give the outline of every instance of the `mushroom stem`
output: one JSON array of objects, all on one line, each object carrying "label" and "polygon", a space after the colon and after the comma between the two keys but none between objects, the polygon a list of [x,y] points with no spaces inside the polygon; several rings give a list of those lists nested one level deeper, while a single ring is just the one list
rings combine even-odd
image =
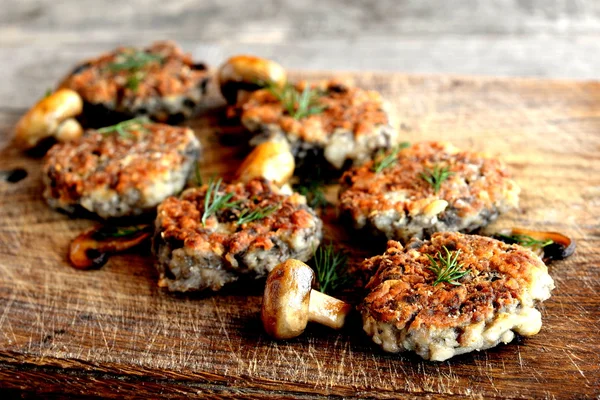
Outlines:
[{"label": "mushroom stem", "polygon": [[351,308],[349,304],[314,290],[310,288],[316,279],[313,270],[307,265],[301,261],[293,259],[289,259],[279,264],[269,273],[266,283],[261,312],[261,318],[265,331],[271,336],[277,339],[290,339],[301,335],[310,320],[338,330],[344,325],[345,319]]},{"label": "mushroom stem", "polygon": [[340,329],[344,325],[346,317],[352,308],[349,304],[315,290],[311,290],[310,294],[309,313],[309,320],[329,327],[335,329]]}]

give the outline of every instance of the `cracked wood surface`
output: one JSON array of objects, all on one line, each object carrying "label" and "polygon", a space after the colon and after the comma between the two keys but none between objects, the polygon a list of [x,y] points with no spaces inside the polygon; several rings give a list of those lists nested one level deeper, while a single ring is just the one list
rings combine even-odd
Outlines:
[{"label": "cracked wood surface", "polygon": [[[100,271],[78,271],[68,266],[65,257],[69,240],[94,222],[71,218],[49,209],[41,198],[40,160],[24,156],[9,145],[12,129],[25,108],[0,108],[0,171],[23,166],[30,175],[14,185],[0,180],[0,388],[23,390],[29,394],[58,393],[68,396],[97,395],[112,397],[147,396],[159,390],[166,398],[195,395],[255,398],[297,398],[333,395],[348,397],[423,397],[594,398],[600,395],[600,361],[598,335],[600,328],[600,221],[600,83],[578,82],[357,73],[343,75],[363,87],[380,90],[393,106],[403,137],[410,141],[444,139],[462,147],[500,155],[510,167],[518,184],[522,187],[521,209],[503,216],[493,227],[523,226],[564,232],[577,240],[578,249],[572,258],[552,264],[549,269],[557,285],[552,297],[541,306],[544,325],[539,335],[483,352],[460,356],[443,363],[424,362],[416,356],[384,354],[365,337],[356,318],[339,333],[312,325],[301,338],[285,342],[273,342],[262,331],[259,317],[261,282],[251,289],[237,287],[216,295],[175,296],[158,289],[149,250],[113,257]],[[202,140],[205,150],[201,168],[206,176],[231,173],[245,156],[245,148],[221,144],[217,115],[221,100],[213,95],[202,114],[188,123]],[[349,247],[356,263],[376,250],[356,247],[357,237],[336,226],[332,215],[326,219],[326,236]],[[331,76],[327,73],[302,73],[303,77],[316,78]]]}]

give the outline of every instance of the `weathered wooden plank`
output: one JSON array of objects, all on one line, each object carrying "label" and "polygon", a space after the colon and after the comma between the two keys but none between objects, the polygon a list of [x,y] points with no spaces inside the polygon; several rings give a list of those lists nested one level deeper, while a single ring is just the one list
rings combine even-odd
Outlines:
[{"label": "weathered wooden plank", "polygon": [[[600,137],[600,84],[553,81],[427,77],[364,73],[343,75],[364,87],[379,89],[391,102],[407,141],[443,139],[465,147],[501,155],[507,161],[523,191],[520,211],[507,214],[495,226],[531,226],[564,232],[579,241],[576,255],[549,268],[557,287],[551,299],[543,304],[544,328],[537,336],[489,351],[462,356],[443,363],[422,362],[417,356],[384,354],[365,338],[356,318],[339,333],[312,326],[304,336],[286,343],[272,341],[263,333],[259,322],[260,282],[253,288],[237,287],[213,296],[172,296],[158,289],[148,250],[115,257],[99,271],[76,271],[66,264],[65,253],[70,239],[92,222],[73,219],[48,209],[41,199],[40,161],[23,156],[9,146],[8,135],[20,112],[10,109],[0,109],[0,170],[22,165],[30,175],[18,184],[0,183],[0,374],[5,387],[52,392],[65,388],[67,392],[117,396],[165,385],[165,393],[185,395],[198,391],[233,396],[260,397],[272,391],[287,396],[323,395],[396,397],[400,394],[419,396],[450,396],[592,398],[599,395],[600,363],[598,336],[600,313],[600,281],[597,266],[600,262]],[[245,153],[239,148],[221,146],[217,137],[219,129],[214,114],[205,114],[190,122],[205,146],[204,171],[226,173],[234,169]],[[326,236],[349,246],[357,246],[352,234],[337,227],[332,216],[327,219]],[[359,262],[371,249],[353,250],[353,262]],[[294,75],[312,78],[327,77],[328,73],[306,73]]]},{"label": "weathered wooden plank", "polygon": [[57,2],[49,0],[4,0],[0,22],[6,33],[14,33],[9,37],[3,37],[4,41],[30,38],[33,32],[52,32],[56,34],[74,32],[87,36],[100,36],[130,34],[134,32],[178,33],[183,38],[214,41],[227,40],[239,41],[262,35],[272,41],[299,40],[328,37],[371,36],[383,33],[393,36],[426,34],[430,35],[501,34],[555,34],[600,33],[600,8],[594,0],[506,0],[491,2],[468,0],[450,3],[433,0],[385,0],[374,2],[349,2],[342,0],[307,0],[300,4],[292,0],[278,1],[255,1],[251,5],[242,0],[193,2],[181,0],[161,2],[143,0],[98,2],[93,0],[72,0]]},{"label": "weathered wooden plank", "polygon": [[0,107],[25,107],[52,86],[79,60],[113,48],[120,44],[145,45],[154,40],[169,38],[179,42],[196,57],[216,66],[230,55],[238,53],[252,53],[276,59],[290,69],[402,71],[408,73],[442,73],[472,75],[529,76],[561,78],[598,79],[600,68],[600,9],[595,0],[525,0],[440,2],[435,0],[417,0],[358,2],[307,0],[300,7],[295,1],[273,2],[254,2],[249,7],[244,0],[197,2],[179,0],[150,3],[144,0],[121,2],[99,2],[91,0],[48,1],[3,0],[0,16],[0,57],[3,73],[0,88]]},{"label": "weathered wooden plank", "polygon": [[[25,108],[45,93],[46,89],[52,87],[80,61],[123,44],[145,46],[153,40],[168,37],[176,39],[185,50],[191,52],[195,58],[216,67],[233,54],[248,53],[274,59],[290,69],[388,71],[422,74],[439,74],[549,77],[560,78],[597,79],[600,70],[600,35],[593,35],[574,38],[547,36],[539,37],[453,36],[434,37],[426,36],[392,37],[386,34],[345,38],[326,38],[275,42],[259,37],[238,42],[223,41],[211,42],[153,32],[145,34],[136,31],[126,35],[116,35],[92,40],[75,32],[38,42],[39,33],[25,42],[2,46],[3,35],[0,28],[0,58],[3,62],[3,82],[0,86],[0,108]],[[44,38],[52,33],[43,33]]]}]

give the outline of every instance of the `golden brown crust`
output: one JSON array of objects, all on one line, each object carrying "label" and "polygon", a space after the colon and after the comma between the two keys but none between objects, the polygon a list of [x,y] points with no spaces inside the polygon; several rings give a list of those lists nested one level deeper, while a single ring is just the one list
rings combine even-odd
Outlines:
[{"label": "golden brown crust", "polygon": [[[165,97],[183,94],[191,89],[200,85],[208,76],[208,71],[203,65],[195,64],[189,54],[184,53],[175,43],[168,41],[154,43],[142,52],[157,56],[162,60],[148,62],[138,69],[120,69],[116,70],[110,66],[123,62],[124,55],[131,54],[139,50],[129,47],[120,47],[113,51],[82,63],[72,74],[65,79],[61,86],[74,90],[80,94],[84,100],[93,104],[117,102],[129,103],[138,98]],[[135,72],[143,74],[143,78],[133,82]]]},{"label": "golden brown crust", "polygon": [[[167,242],[176,241],[189,251],[210,251],[220,255],[227,253],[229,258],[246,251],[250,246],[255,249],[269,250],[275,246],[279,236],[283,236],[286,232],[290,234],[306,229],[314,229],[319,218],[304,204],[302,196],[297,195],[287,196],[276,193],[267,181],[260,179],[255,179],[245,184],[241,183],[221,185],[219,193],[232,193],[231,202],[240,202],[237,206],[221,210],[207,219],[204,226],[201,220],[203,215],[207,186],[187,190],[179,198],[171,197],[165,200],[158,208],[157,230],[161,232],[161,238]],[[239,226],[236,222],[243,209],[253,210],[277,205],[276,211],[260,219]]]},{"label": "golden brown crust", "polygon": [[[341,212],[353,221],[356,228],[370,227],[373,231],[382,232],[390,239],[406,241],[413,237],[422,237],[437,231],[471,231],[486,225],[500,214],[517,207],[520,189],[509,177],[507,169],[501,161],[470,151],[462,151],[447,143],[439,142],[422,142],[402,150],[398,154],[395,163],[379,172],[374,172],[373,161],[346,171],[341,179],[340,204]],[[447,168],[451,176],[442,182],[436,194],[434,187],[422,177],[436,168]]]},{"label": "golden brown crust", "polygon": [[[423,326],[444,328],[463,326],[489,319],[493,313],[520,302],[523,295],[528,291],[537,271],[546,271],[545,265],[533,252],[516,245],[508,245],[492,238],[448,232],[434,234],[430,241],[414,240],[404,248],[400,243],[393,241],[388,242],[388,249],[383,255],[367,259],[363,264],[363,269],[376,273],[365,287],[370,291],[361,306],[363,313],[367,312],[378,321],[392,323],[397,329],[403,329],[409,325],[412,330]],[[460,251],[457,262],[470,272],[459,280],[460,286],[443,283],[433,286],[436,276],[429,268],[431,264],[427,254],[436,259],[438,251],[445,255],[444,246],[450,251]]]},{"label": "golden brown crust", "polygon": [[[246,126],[259,125],[275,125],[285,133],[299,138],[304,141],[314,143],[325,143],[329,136],[339,129],[353,133],[355,137],[366,134],[371,134],[377,126],[390,124],[389,118],[384,108],[384,102],[379,93],[354,87],[349,87],[337,81],[326,81],[312,86],[316,89],[322,90],[323,94],[318,100],[319,104],[326,107],[322,112],[297,120],[287,114],[279,101],[267,90],[260,90],[251,94],[248,101],[242,105],[242,121]],[[302,81],[295,86],[300,93],[308,83]]]},{"label": "golden brown crust", "polygon": [[46,197],[56,199],[62,204],[77,203],[81,197],[97,189],[105,187],[121,195],[134,188],[142,191],[153,184],[156,177],[163,175],[169,171],[181,166],[187,160],[186,153],[189,149],[191,142],[195,140],[193,133],[190,129],[155,123],[147,123],[129,128],[124,136],[115,132],[101,133],[93,130],[87,132],[80,140],[58,144],[52,147],[45,158],[43,172],[50,184],[46,188]]},{"label": "golden brown crust", "polygon": [[[490,207],[493,203],[504,199],[504,192],[509,175],[505,166],[498,160],[485,157],[481,154],[468,151],[460,151],[447,143],[437,142],[418,143],[400,152],[398,156],[398,162],[378,173],[372,171],[373,161],[360,167],[349,170],[342,177],[341,182],[349,189],[341,193],[342,207],[354,210],[378,211],[392,209],[405,210],[411,214],[414,208],[429,204],[434,198],[445,200],[459,210],[459,215],[470,214],[484,207]],[[445,166],[453,173],[441,186],[439,193],[435,195],[433,187],[420,176],[426,169],[433,169],[436,165]],[[396,201],[388,198],[387,193],[400,190],[405,193],[406,201]]]}]

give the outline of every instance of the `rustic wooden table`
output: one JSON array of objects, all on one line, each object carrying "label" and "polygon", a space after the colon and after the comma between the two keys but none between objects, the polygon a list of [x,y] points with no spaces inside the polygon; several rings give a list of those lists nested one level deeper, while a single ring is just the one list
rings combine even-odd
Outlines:
[{"label": "rustic wooden table", "polygon": [[[147,397],[223,396],[253,398],[300,398],[330,395],[344,397],[415,397],[598,398],[600,394],[600,277],[600,84],[591,81],[479,78],[363,72],[345,75],[361,86],[379,90],[391,101],[403,134],[409,141],[443,139],[462,147],[488,151],[506,160],[522,190],[521,211],[509,213],[494,225],[500,227],[519,225],[565,232],[579,241],[576,255],[549,268],[558,288],[542,307],[544,326],[539,335],[485,352],[462,356],[443,363],[424,362],[414,356],[382,354],[363,336],[357,320],[338,333],[312,326],[302,338],[285,343],[273,342],[262,333],[258,316],[261,289],[197,297],[172,296],[158,289],[149,254],[115,256],[102,270],[85,272],[72,270],[64,259],[69,240],[92,221],[72,219],[48,209],[41,198],[40,160],[25,157],[9,145],[13,127],[24,111],[80,59],[123,43],[144,44],[156,38],[175,38],[196,57],[216,63],[232,52],[249,51],[276,58],[295,68],[416,71],[589,78],[598,77],[600,47],[597,24],[600,12],[593,2],[539,1],[502,2],[479,11],[480,18],[468,19],[473,2],[465,1],[450,10],[432,1],[383,2],[368,6],[331,1],[309,1],[313,8],[296,9],[295,2],[254,6],[246,11],[246,1],[226,6],[215,3],[162,2],[150,7],[140,0],[117,6],[86,0],[61,2],[4,0],[0,20],[0,55],[4,80],[0,87],[0,171],[23,166],[30,175],[16,184],[0,181],[0,387],[12,395]],[[216,94],[208,103],[206,112],[189,122],[205,145],[203,171],[229,173],[245,155],[240,148],[219,146],[219,128],[213,109],[221,104]],[[353,239],[328,217],[326,236],[348,247]],[[355,263],[370,252],[369,248],[353,252]],[[307,78],[326,77],[331,73],[303,73]],[[526,35],[539,29],[544,35]]]},{"label": "rustic wooden table", "polygon": [[[523,190],[520,211],[507,214],[494,227],[523,226],[564,232],[578,240],[576,255],[549,267],[557,288],[541,308],[545,325],[539,335],[485,352],[458,357],[443,363],[426,363],[414,356],[382,354],[365,338],[357,321],[338,333],[311,326],[301,338],[284,343],[271,341],[262,331],[259,319],[260,287],[201,297],[172,296],[158,289],[151,256],[132,253],[114,258],[99,271],[78,271],[70,268],[64,257],[70,239],[93,222],[69,217],[50,210],[41,199],[40,160],[27,158],[9,145],[10,131],[22,111],[0,111],[0,171],[23,166],[30,174],[19,183],[0,182],[0,386],[36,393],[56,393],[118,397],[139,395],[150,397],[157,391],[166,396],[209,395],[243,397],[280,398],[325,395],[394,398],[400,396],[546,398],[593,398],[600,395],[599,317],[600,209],[600,84],[528,80],[431,77],[363,73],[348,76],[361,86],[380,90],[393,104],[406,140],[446,139],[464,147],[500,154],[509,164]],[[208,112],[189,122],[206,147],[201,168],[207,176],[215,172],[225,176],[235,169],[245,153],[237,146],[220,146],[216,112]],[[356,238],[338,227],[334,216],[326,217],[326,237],[349,248],[354,263],[373,253],[374,249],[356,249]],[[309,78],[324,77],[328,74],[307,74]],[[212,106],[220,103],[214,96]]]}]

